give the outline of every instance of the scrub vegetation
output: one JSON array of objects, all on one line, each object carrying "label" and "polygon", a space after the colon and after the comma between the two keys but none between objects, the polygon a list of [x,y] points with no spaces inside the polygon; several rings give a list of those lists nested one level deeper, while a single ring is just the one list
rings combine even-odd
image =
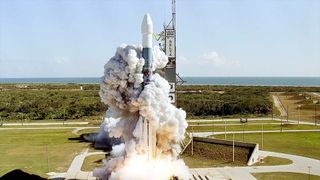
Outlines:
[{"label": "scrub vegetation", "polygon": [[[98,84],[0,84],[0,124],[2,120],[6,121],[37,120],[46,120],[51,119],[55,120],[86,119],[101,119],[107,108],[100,100],[98,92],[100,88]],[[249,117],[270,116],[272,112],[272,102],[270,96],[270,92],[284,92],[288,93],[307,92],[320,92],[320,87],[278,87],[256,86],[225,86],[207,85],[203,86],[193,85],[185,85],[181,86],[177,86],[177,106],[187,111],[188,118],[212,118],[212,116],[234,117],[245,116]]]}]

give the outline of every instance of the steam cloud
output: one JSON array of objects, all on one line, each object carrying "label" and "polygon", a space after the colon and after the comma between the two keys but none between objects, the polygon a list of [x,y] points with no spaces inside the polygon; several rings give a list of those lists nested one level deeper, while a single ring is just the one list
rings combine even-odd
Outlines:
[{"label": "steam cloud", "polygon": [[[186,112],[172,105],[168,97],[170,87],[166,80],[156,73],[152,77],[153,82],[147,85],[143,89],[143,76],[142,71],[144,63],[141,46],[132,46],[124,44],[118,47],[114,57],[111,58],[104,67],[105,71],[100,83],[101,88],[99,93],[102,101],[109,106],[104,123],[102,125],[103,134],[109,134],[110,137],[121,138],[125,142],[119,145],[113,146],[110,159],[104,161],[104,167],[96,169],[93,171],[94,176],[104,179],[127,180],[133,180],[137,179],[142,180],[152,179],[167,180],[174,176],[180,179],[190,179],[190,174],[188,168],[182,160],[178,159],[178,155],[181,151],[179,142],[183,140],[186,129],[188,125],[186,121]],[[156,131],[156,158],[151,161],[147,160],[146,150],[143,145],[143,134],[141,133],[142,123],[142,119],[148,120],[150,124]],[[153,47],[153,71],[164,68],[168,61],[167,56],[157,47]]]}]

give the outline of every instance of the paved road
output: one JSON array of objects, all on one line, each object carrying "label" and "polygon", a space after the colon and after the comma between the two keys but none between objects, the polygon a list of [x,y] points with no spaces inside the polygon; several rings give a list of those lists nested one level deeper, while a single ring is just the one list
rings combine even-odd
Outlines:
[{"label": "paved road", "polygon": [[[304,157],[300,156],[274,152],[266,151],[259,151],[259,156],[262,158],[269,156],[284,158],[292,160],[292,164],[287,165],[265,166],[234,167],[230,167],[206,168],[195,168],[189,169],[192,175],[192,179],[197,180],[202,180],[206,179],[213,180],[225,180],[229,179],[236,180],[255,180],[254,176],[251,175],[251,173],[276,172],[292,172],[317,175],[320,176],[320,160]],[[81,170],[84,161],[87,156],[99,154],[105,154],[102,152],[95,152],[89,153],[87,149],[75,157],[66,173],[56,173],[52,172],[48,173],[50,179],[56,178],[77,179],[95,179],[92,174],[92,172],[86,172]]]},{"label": "paved road", "polygon": [[260,151],[259,153],[261,157],[265,157],[270,156],[284,158],[289,159],[294,163],[287,165],[265,166],[261,166],[239,167],[232,167],[210,168],[197,168],[198,172],[201,172],[202,177],[210,175],[213,172],[220,173],[218,174],[225,176],[221,178],[214,178],[217,179],[221,179],[244,180],[254,180],[255,178],[250,174],[252,173],[275,172],[292,172],[308,174],[310,169],[310,174],[320,176],[320,160],[304,157],[300,156],[274,152],[266,151]]},{"label": "paved road", "polygon": [[87,152],[90,150],[86,149],[85,150],[76,156],[73,160],[67,172],[65,173],[60,173],[50,172],[46,174],[49,176],[49,179],[79,179],[94,180],[97,178],[93,176],[92,172],[82,171],[81,168],[83,164],[86,157],[93,155],[106,154],[103,152]]},{"label": "paved road", "polygon": [[278,96],[276,95],[271,96],[273,97],[274,104],[278,109],[280,111],[280,115],[283,116],[287,116],[287,112],[285,108],[284,108],[282,103]]}]

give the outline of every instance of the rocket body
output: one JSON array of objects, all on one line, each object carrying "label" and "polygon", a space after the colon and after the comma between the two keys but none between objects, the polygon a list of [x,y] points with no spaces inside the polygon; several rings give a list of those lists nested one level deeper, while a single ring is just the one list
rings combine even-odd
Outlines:
[{"label": "rocket body", "polygon": [[[152,44],[153,28],[153,24],[151,18],[149,14],[145,14],[141,27],[142,38],[142,42],[143,48],[142,55],[143,59],[144,57],[145,63],[143,67],[143,74],[144,82],[143,87],[151,83],[152,79],[152,65],[153,61]],[[156,156],[156,131],[151,122],[147,119],[142,119],[141,121],[142,125],[143,143],[144,148],[147,154],[148,158],[149,161],[155,158]]]},{"label": "rocket body", "polygon": [[153,55],[152,54],[152,42],[153,28],[153,24],[151,18],[149,14],[146,14],[144,17],[141,27],[142,39],[143,50],[142,55],[145,60],[145,65],[144,63],[143,69],[144,85],[146,85],[150,83],[151,82],[152,70]]}]

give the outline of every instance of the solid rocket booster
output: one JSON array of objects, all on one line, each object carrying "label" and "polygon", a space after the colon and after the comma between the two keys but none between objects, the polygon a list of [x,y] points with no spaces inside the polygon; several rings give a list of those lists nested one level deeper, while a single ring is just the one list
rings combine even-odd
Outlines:
[{"label": "solid rocket booster", "polygon": [[152,70],[152,63],[153,59],[152,50],[152,42],[153,28],[153,24],[151,18],[149,14],[146,14],[144,17],[141,27],[142,36],[142,42],[143,48],[142,55],[145,60],[145,63],[143,67],[144,85],[146,85],[150,83],[151,82]]},{"label": "solid rocket booster", "polygon": [[[145,14],[141,27],[142,38],[142,42],[143,48],[142,55],[143,59],[144,57],[145,63],[143,67],[143,74],[144,82],[143,86],[149,85],[152,80],[152,66],[153,58],[152,47],[153,25],[152,20],[149,14]],[[142,132],[144,139],[143,144],[148,156],[148,159],[151,160],[155,158],[156,154],[156,132],[153,127],[153,126],[147,119],[143,119],[142,122]]]}]

